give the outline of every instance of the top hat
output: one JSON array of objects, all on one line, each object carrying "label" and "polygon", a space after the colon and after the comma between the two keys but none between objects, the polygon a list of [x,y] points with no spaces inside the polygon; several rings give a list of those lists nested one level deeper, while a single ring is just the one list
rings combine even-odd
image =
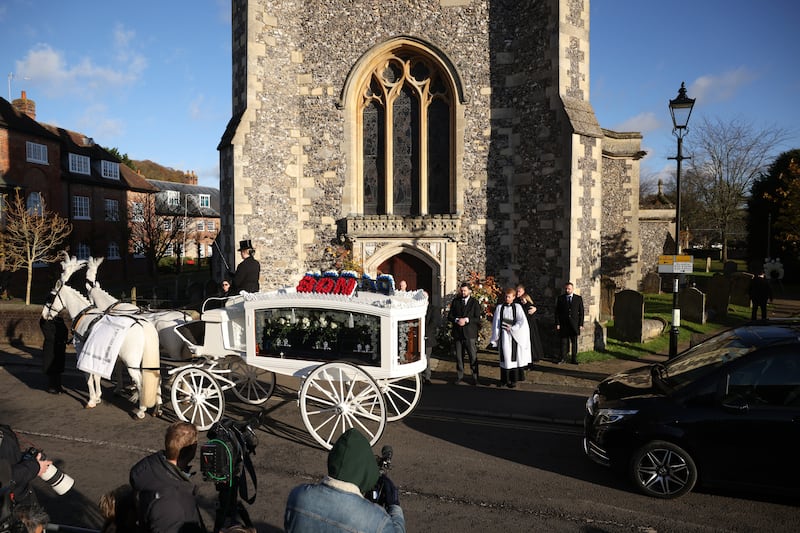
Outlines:
[{"label": "top hat", "polygon": [[249,240],[244,240],[240,241],[240,245],[239,246],[238,251],[249,250],[254,250],[251,240],[247,239]]}]

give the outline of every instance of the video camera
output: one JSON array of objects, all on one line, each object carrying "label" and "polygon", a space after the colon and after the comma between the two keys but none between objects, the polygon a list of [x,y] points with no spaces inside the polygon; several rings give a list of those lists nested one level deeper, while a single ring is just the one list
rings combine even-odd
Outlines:
[{"label": "video camera", "polygon": [[[252,527],[248,512],[237,498],[237,494],[250,505],[255,501],[257,488],[256,474],[250,456],[254,454],[259,441],[255,431],[261,424],[263,412],[259,412],[255,417],[239,423],[227,417],[214,424],[208,431],[209,441],[201,446],[200,455],[202,476],[204,481],[213,481],[219,494],[219,505],[217,509],[214,532],[220,530],[227,520],[237,520],[237,516],[245,526]],[[253,496],[248,496],[246,474],[249,474],[253,487]]]},{"label": "video camera", "polygon": [[386,473],[392,468],[393,448],[388,445],[384,445],[381,450],[381,455],[375,457],[378,468],[380,472],[380,476],[373,490],[368,494],[368,498],[373,502],[383,506],[386,506],[386,495],[384,487]]}]

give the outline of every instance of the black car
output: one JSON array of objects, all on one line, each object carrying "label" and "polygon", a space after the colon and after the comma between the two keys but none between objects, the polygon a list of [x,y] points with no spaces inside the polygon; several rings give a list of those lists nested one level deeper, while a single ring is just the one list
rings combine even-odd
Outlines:
[{"label": "black car", "polygon": [[800,483],[800,322],[754,323],[724,332],[668,361],[639,368],[612,376],[601,382],[586,404],[584,451],[593,461],[624,471],[643,493],[660,498],[673,498],[688,493],[698,481],[706,486],[733,487],[799,495]]}]

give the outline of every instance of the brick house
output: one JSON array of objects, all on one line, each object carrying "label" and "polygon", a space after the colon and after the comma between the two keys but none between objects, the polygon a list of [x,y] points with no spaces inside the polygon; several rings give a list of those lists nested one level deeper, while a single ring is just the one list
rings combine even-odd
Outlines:
[{"label": "brick house", "polygon": [[[44,203],[47,209],[69,219],[74,229],[64,246],[77,257],[104,256],[103,275],[104,279],[119,280],[147,272],[147,264],[143,257],[134,253],[134,244],[129,242],[129,215],[128,210],[132,197],[143,194],[155,194],[159,189],[143,177],[120,162],[118,158],[81,133],[38,122],[36,118],[35,102],[23,95],[11,103],[0,97],[0,193],[7,195],[20,191],[31,208]],[[46,273],[40,281],[49,283],[57,273],[57,268],[38,270]]]}]

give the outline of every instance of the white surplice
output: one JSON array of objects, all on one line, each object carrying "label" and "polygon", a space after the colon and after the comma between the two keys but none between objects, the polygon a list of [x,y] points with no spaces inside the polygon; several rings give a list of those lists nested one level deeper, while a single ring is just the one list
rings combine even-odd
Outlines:
[{"label": "white surplice", "polygon": [[[526,315],[521,305],[516,304],[501,304],[496,307],[493,319],[492,335],[490,343],[498,345],[500,357],[500,366],[505,369],[522,368],[526,367],[532,362],[530,340],[530,333]],[[516,361],[512,361],[512,341],[517,342]],[[509,331],[503,328],[503,319],[513,322]],[[512,307],[516,309],[516,318]]]}]

